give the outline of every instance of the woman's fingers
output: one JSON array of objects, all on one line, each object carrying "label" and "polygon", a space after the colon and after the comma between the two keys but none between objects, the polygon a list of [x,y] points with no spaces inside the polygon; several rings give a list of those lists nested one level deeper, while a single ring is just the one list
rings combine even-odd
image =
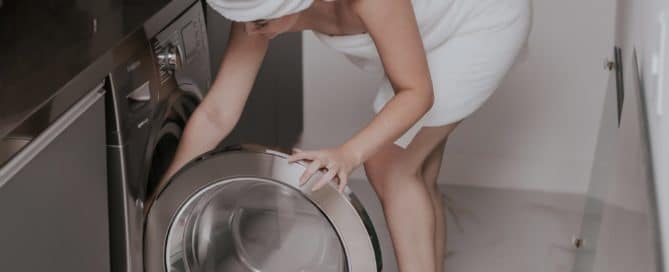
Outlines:
[{"label": "woman's fingers", "polygon": [[303,173],[299,180],[300,185],[302,185],[308,181],[322,166],[322,162],[320,160],[316,159],[311,162],[308,167]]},{"label": "woman's fingers", "polygon": [[296,162],[302,160],[309,159],[314,156],[311,154],[307,152],[300,152],[295,154],[290,155],[287,159],[289,163],[291,163]]},{"label": "woman's fingers", "polygon": [[343,193],[348,181],[348,171],[345,170],[345,161],[334,153],[326,151],[305,151],[295,148],[294,147],[293,154],[287,158],[290,163],[300,161],[307,161],[308,165],[299,180],[300,187],[301,186],[308,182],[313,176],[317,172],[322,169],[326,169],[326,173],[322,175],[320,179],[316,182],[312,188],[313,192],[325,186],[329,182],[335,179],[339,180],[337,188],[340,193]]},{"label": "woman's fingers", "polygon": [[315,191],[321,188],[327,184],[329,182],[336,176],[337,172],[336,170],[328,170],[328,172],[320,178],[318,182],[312,187],[312,191]]}]

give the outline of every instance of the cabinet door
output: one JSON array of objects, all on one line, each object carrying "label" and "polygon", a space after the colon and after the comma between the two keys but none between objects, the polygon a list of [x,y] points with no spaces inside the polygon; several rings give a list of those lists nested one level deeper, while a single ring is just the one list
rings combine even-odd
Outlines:
[{"label": "cabinet door", "polygon": [[[109,245],[106,172],[105,127],[104,104],[99,91],[95,91],[77,103],[43,133],[38,136],[0,170],[0,270],[17,272],[24,271],[93,271],[100,272],[109,271]],[[23,159],[24,163],[15,163]]]}]

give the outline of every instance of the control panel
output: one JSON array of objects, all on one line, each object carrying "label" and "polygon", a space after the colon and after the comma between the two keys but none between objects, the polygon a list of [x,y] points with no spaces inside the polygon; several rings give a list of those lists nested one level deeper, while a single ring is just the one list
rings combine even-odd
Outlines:
[{"label": "control panel", "polygon": [[[167,29],[161,32],[151,41],[159,71],[161,82],[164,83],[185,67],[183,66],[190,66],[197,60],[199,55],[207,52],[204,24],[200,17],[191,18],[187,18],[181,22],[175,22]],[[205,65],[203,62],[198,65]]]}]

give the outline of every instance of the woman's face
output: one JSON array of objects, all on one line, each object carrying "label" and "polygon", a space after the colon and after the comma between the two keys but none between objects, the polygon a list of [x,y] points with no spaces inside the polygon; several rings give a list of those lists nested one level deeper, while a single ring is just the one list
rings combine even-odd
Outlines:
[{"label": "woman's face", "polygon": [[290,31],[295,25],[299,17],[299,14],[293,14],[285,16],[279,18],[267,20],[258,20],[250,22],[246,22],[245,25],[246,32],[249,34],[257,34],[262,35],[268,38],[268,39],[272,39],[278,35]]}]

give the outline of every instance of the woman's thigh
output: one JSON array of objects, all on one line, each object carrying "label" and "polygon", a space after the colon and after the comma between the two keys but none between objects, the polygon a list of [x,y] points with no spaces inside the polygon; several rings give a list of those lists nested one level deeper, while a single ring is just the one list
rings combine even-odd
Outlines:
[{"label": "woman's thigh", "polygon": [[399,183],[414,179],[405,179],[404,177],[422,177],[422,169],[428,158],[436,148],[440,147],[442,143],[460,122],[456,122],[448,125],[433,127],[422,127],[405,150],[404,149],[392,143],[385,146],[365,163],[365,167],[366,173],[376,191],[381,195],[387,186],[395,183]]}]

